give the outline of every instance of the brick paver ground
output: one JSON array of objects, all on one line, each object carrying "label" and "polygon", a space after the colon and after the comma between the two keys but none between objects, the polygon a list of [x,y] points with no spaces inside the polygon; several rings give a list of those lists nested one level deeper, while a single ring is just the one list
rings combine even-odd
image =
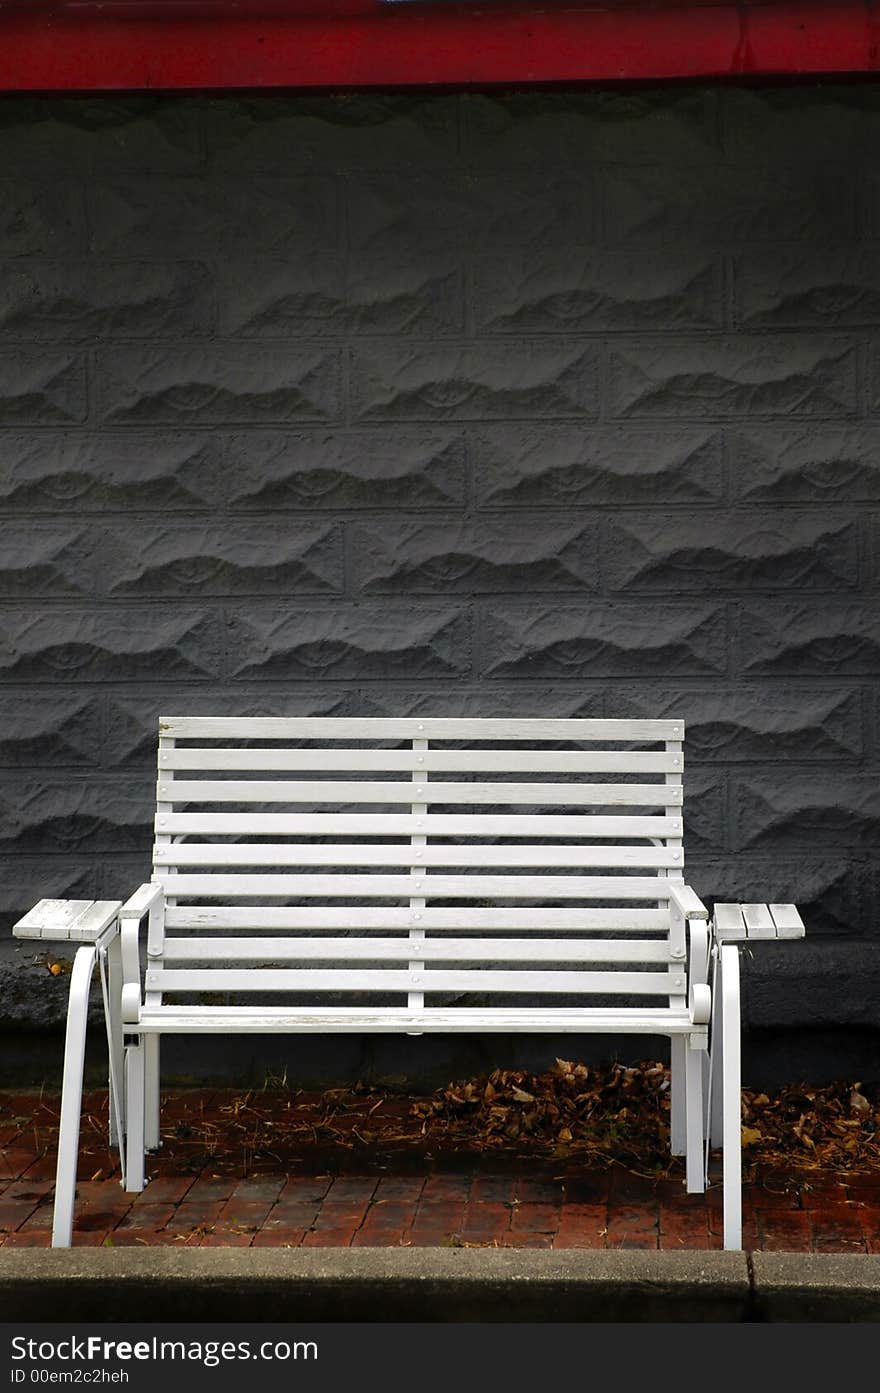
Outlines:
[{"label": "brick paver ground", "polygon": [[[140,1196],[126,1195],[120,1188],[114,1155],[102,1140],[106,1124],[106,1092],[86,1094],[73,1246],[251,1246],[256,1247],[459,1246],[681,1250],[721,1248],[721,1185],[715,1182],[704,1195],[686,1195],[679,1163],[664,1177],[637,1174],[621,1167],[588,1171],[570,1158],[563,1164],[551,1157],[505,1161],[493,1155],[394,1155],[325,1141],[312,1149],[286,1147],[277,1156],[231,1152],[220,1144],[236,1099],[232,1093],[180,1091],[163,1096],[163,1148],[149,1162],[150,1183]],[[799,1170],[788,1173],[776,1171],[744,1186],[744,1245],[748,1250],[880,1253],[880,1174]],[[41,1248],[50,1242],[58,1108],[57,1096],[0,1093],[0,1246]]]}]

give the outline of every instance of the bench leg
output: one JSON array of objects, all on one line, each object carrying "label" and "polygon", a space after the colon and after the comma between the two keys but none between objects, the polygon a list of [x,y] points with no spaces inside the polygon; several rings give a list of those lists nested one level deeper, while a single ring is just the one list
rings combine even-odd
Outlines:
[{"label": "bench leg", "polygon": [[720,949],[716,953],[713,969],[712,996],[712,1014],[710,1032],[709,1078],[708,1143],[711,1148],[720,1148],[723,1143],[723,1049],[721,996],[721,976],[719,956]]},{"label": "bench leg", "polygon": [[136,1044],[126,1045],[126,1106],[127,1132],[125,1152],[126,1165],[124,1180],[125,1192],[141,1192],[145,1185],[144,1147],[145,1133],[145,1051],[143,1037],[139,1036]]},{"label": "bench leg", "polygon": [[704,1093],[703,1088],[704,1062],[704,1050],[691,1048],[685,1041],[686,1147],[686,1188],[688,1193],[698,1193],[705,1191],[704,1128]]},{"label": "bench leg", "polygon": [[684,1037],[674,1036],[671,1041],[670,1124],[671,1148],[671,1156],[684,1156],[687,1150],[686,1119],[686,1092],[685,1071],[687,1043]]},{"label": "bench leg", "polygon": [[148,1035],[144,1040],[145,1058],[145,1147],[148,1151],[158,1149],[161,1143],[160,1136],[160,1035]]},{"label": "bench leg", "polygon": [[742,1246],[742,1190],[741,1111],[740,974],[738,949],[732,945],[723,945],[720,951],[720,997],[722,1061],[720,1069],[722,1121],[723,1169],[723,1221],[724,1249],[740,1250]]},{"label": "bench leg", "polygon": [[71,1246],[78,1152],[89,994],[97,953],[94,945],[83,945],[77,950],[71,977],[67,1016],[52,1236],[52,1248],[67,1248]]},{"label": "bench leg", "polygon": [[115,1109],[111,1106],[109,1110],[109,1144],[122,1149],[121,1144],[124,1138],[125,1124],[123,1033],[121,1015],[122,966],[121,951],[121,939],[117,936],[107,945],[107,1030],[111,1069],[110,1080],[111,1099],[115,1079],[118,1103],[120,1107],[123,1138],[117,1135]]}]

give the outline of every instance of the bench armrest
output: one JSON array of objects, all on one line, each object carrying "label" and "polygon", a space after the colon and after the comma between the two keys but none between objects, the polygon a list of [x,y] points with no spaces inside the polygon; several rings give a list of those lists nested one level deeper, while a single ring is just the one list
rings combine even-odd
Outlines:
[{"label": "bench armrest", "polygon": [[675,882],[668,882],[668,892],[670,900],[686,918],[708,920],[709,912],[696,894],[689,886]]},{"label": "bench armrest", "polygon": [[120,917],[140,919],[156,904],[164,900],[164,886],[156,884],[148,883],[140,886],[134,893],[122,906],[120,910]]},{"label": "bench armrest", "polygon": [[126,1025],[135,1026],[139,1017],[142,995],[139,942],[141,920],[149,914],[147,933],[147,956],[159,951],[163,930],[165,890],[161,884],[148,883],[140,886],[119,910],[122,945],[122,1020]]}]

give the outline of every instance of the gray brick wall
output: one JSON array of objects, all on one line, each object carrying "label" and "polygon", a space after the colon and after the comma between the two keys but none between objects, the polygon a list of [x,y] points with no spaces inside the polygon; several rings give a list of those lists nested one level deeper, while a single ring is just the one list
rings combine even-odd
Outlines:
[{"label": "gray brick wall", "polygon": [[[40,895],[124,895],[147,873],[158,713],[439,713],[685,716],[688,723],[687,849],[693,883],[706,898],[795,898],[810,926],[807,944],[747,963],[746,1010],[752,1039],[785,1029],[828,1046],[841,1028],[878,1062],[880,951],[874,914],[880,882],[878,511],[880,504],[880,182],[876,175],[880,95],[875,87],[192,99],[4,100],[0,119],[0,919],[7,926]],[[60,1020],[65,992],[7,938],[0,963],[0,1029]]]}]

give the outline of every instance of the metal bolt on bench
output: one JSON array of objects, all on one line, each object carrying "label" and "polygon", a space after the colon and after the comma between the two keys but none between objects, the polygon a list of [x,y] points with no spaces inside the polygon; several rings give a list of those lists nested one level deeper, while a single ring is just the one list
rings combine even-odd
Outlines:
[{"label": "metal bolt on bench", "polygon": [[[52,1246],[71,1243],[88,990],[96,961],[100,965],[110,1054],[111,1140],[119,1144],[124,1188],[140,1192],[146,1183],[144,1153],[159,1146],[159,1043],[161,1034],[296,1033],[585,1033],[667,1035],[671,1051],[671,1151],[684,1157],[688,1191],[705,1189],[708,1147],[718,1136],[723,1150],[724,1247],[741,1247],[740,1028],[737,950],[728,933],[734,906],[717,906],[714,920],[683,877],[682,720],[283,718],[161,718],[152,880],[125,902],[42,901],[14,927],[18,936],[80,940],[70,991]],[[794,906],[770,906],[774,936],[793,936]],[[767,920],[744,905],[739,921],[748,936],[766,936]],[[252,1004],[267,992],[285,1005]],[[214,992],[237,1003],[203,1004]]]}]

